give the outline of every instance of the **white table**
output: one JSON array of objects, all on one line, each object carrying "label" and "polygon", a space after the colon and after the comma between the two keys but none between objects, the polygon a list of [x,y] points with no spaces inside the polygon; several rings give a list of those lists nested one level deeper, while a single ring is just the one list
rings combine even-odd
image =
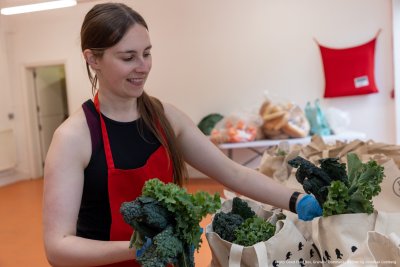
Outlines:
[{"label": "white table", "polygon": [[[286,142],[290,145],[297,144],[308,144],[311,140],[311,136],[303,138],[282,139],[274,140],[260,140],[248,142],[234,143],[223,143],[218,145],[219,148],[223,150],[227,150],[227,154],[229,158],[233,159],[233,151],[239,149],[244,149],[252,151],[256,155],[254,155],[247,160],[240,164],[246,165],[258,158],[262,156],[265,149],[266,148],[276,145],[278,145],[282,142]],[[338,134],[325,136],[321,136],[325,143],[333,143],[336,141],[349,142],[357,139],[364,140],[366,139],[366,134],[359,132],[345,132]]]}]

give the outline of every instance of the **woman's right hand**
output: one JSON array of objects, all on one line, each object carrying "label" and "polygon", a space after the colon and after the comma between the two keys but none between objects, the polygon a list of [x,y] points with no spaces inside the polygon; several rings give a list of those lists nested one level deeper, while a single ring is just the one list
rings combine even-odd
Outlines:
[{"label": "woman's right hand", "polygon": [[298,218],[305,221],[309,221],[316,217],[318,217],[322,215],[322,209],[319,204],[315,197],[309,194],[306,194],[302,196],[302,197],[297,203],[296,207],[296,211],[298,215]]}]

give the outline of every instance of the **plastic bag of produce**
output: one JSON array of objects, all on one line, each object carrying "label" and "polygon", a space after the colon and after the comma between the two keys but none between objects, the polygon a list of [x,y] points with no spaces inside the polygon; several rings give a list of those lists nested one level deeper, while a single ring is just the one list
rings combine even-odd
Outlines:
[{"label": "plastic bag of produce", "polygon": [[206,135],[210,135],[212,130],[219,121],[223,119],[223,115],[222,115],[218,113],[213,113],[209,114],[203,118],[201,120],[197,125],[200,130]]},{"label": "plastic bag of produce", "polygon": [[320,105],[319,99],[314,100],[314,108],[309,101],[308,104],[307,102],[305,109],[305,113],[311,127],[311,131],[310,129],[311,134],[317,134],[321,136],[330,135],[331,133],[331,129],[329,125],[325,114]]},{"label": "plastic bag of produce", "polygon": [[298,138],[302,138],[308,136],[310,131],[310,125],[303,110],[297,105],[293,103],[289,102],[271,101],[268,97],[261,106],[259,110],[259,114],[262,120],[262,124],[260,128],[263,134],[263,139],[277,139]]},{"label": "plastic bag of produce", "polygon": [[234,143],[254,141],[257,137],[258,133],[257,131],[259,127],[259,122],[256,117],[250,115],[241,114],[237,115],[233,115],[225,117],[216,124],[210,133],[210,139],[213,143],[217,144],[224,143]]}]

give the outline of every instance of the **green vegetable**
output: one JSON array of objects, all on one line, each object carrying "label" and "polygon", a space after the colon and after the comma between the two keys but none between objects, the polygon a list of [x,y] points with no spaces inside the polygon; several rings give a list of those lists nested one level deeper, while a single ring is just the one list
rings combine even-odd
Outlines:
[{"label": "green vegetable", "polygon": [[316,197],[321,207],[326,200],[328,193],[328,189],[332,181],[339,180],[346,182],[347,181],[346,168],[345,164],[339,163],[337,158],[328,158],[320,160],[321,168],[318,167],[309,161],[299,156],[287,162],[293,167],[298,168],[296,172],[296,178],[298,182],[302,184],[304,189],[306,193],[312,193]]},{"label": "green vegetable", "polygon": [[231,213],[239,215],[245,220],[256,216],[255,212],[249,207],[247,202],[244,201],[238,197],[234,197],[232,201],[232,208]]},{"label": "green vegetable", "polygon": [[215,213],[221,206],[221,200],[218,193],[212,196],[206,192],[201,191],[194,194],[187,193],[186,190],[172,183],[165,184],[157,179],[153,179],[146,182],[141,195],[154,198],[162,204],[168,211],[173,213],[176,223],[175,230],[182,240],[188,244],[194,245],[196,249],[200,248],[201,238],[201,233],[199,224],[205,215]]},{"label": "green vegetable", "polygon": [[[372,198],[380,193],[381,189],[380,185],[384,177],[384,168],[375,161],[371,160],[366,163],[362,163],[356,154],[347,154],[348,166],[348,180],[345,184],[348,188],[347,192],[337,186],[331,186],[330,193],[328,196],[329,203],[323,207],[324,211],[324,215],[330,215],[348,213],[366,213],[371,214],[374,209]],[[344,208],[340,209],[332,205],[337,204],[344,201]],[[341,185],[342,188],[345,185]]]},{"label": "green vegetable", "polygon": [[240,215],[230,212],[228,213],[220,212],[216,214],[215,215],[212,224],[214,232],[215,232],[223,239],[230,242],[233,242],[236,238],[234,233],[237,228],[244,222],[244,220]]},{"label": "green vegetable", "polygon": [[275,152],[275,156],[285,156],[289,153],[288,152],[282,149],[277,149],[276,154]]},{"label": "green vegetable", "polygon": [[251,209],[248,205],[247,202],[238,197],[234,197],[232,201],[232,208],[230,212],[226,213],[222,212],[218,212],[214,217],[212,224],[214,232],[215,232],[223,239],[232,242],[235,240],[235,236],[234,232],[247,218],[252,217],[256,215]]},{"label": "green vegetable", "polygon": [[349,200],[348,188],[343,182],[337,181],[333,181],[329,189],[327,200],[323,203],[323,214],[324,216],[328,216],[338,214],[345,214],[347,209],[347,207]]},{"label": "green vegetable", "polygon": [[190,194],[184,189],[172,183],[165,184],[156,178],[146,182],[142,191],[142,195],[131,202],[126,202],[122,204],[120,210],[124,218],[125,222],[132,226],[135,230],[132,236],[130,246],[135,246],[138,250],[142,247],[146,238],[152,238],[153,241],[149,248],[141,255],[137,257],[137,261],[144,267],[165,267],[169,262],[178,266],[194,266],[194,250],[200,248],[201,242],[201,230],[199,224],[203,217],[210,213],[216,212],[221,207],[221,201],[218,193],[213,196],[205,192],[198,192],[195,194]]},{"label": "green vegetable", "polygon": [[275,230],[275,226],[261,218],[257,216],[255,212],[248,206],[247,202],[238,197],[234,197],[232,201],[232,210],[226,213],[221,211],[215,214],[212,224],[214,232],[215,232],[223,239],[227,241],[245,246],[251,246],[259,242],[268,240],[272,236],[274,235]]},{"label": "green vegetable", "polygon": [[298,168],[296,172],[296,179],[302,184],[305,191],[314,195],[323,209],[323,216],[328,216],[337,214],[358,213],[372,213],[374,209],[372,199],[372,197],[378,195],[381,190],[380,185],[384,176],[384,168],[375,161],[371,160],[363,164],[356,154],[350,152],[347,156],[348,169],[346,174],[346,165],[339,162],[337,158],[329,158],[320,160],[321,166],[319,168],[310,162],[300,157],[296,157],[288,162],[293,167]]},{"label": "green vegetable", "polygon": [[211,113],[203,118],[198,124],[198,128],[206,135],[210,135],[212,130],[219,121],[223,119],[223,117],[221,114],[215,113]]},{"label": "green vegetable", "polygon": [[[176,264],[178,261],[177,255],[183,255],[184,248],[182,243],[174,231],[172,226],[168,226],[166,229],[154,237],[152,245],[138,258],[138,262],[143,266],[156,267],[164,267],[171,263]],[[195,266],[194,265],[181,265],[184,266]]]},{"label": "green vegetable", "polygon": [[265,241],[274,235],[275,231],[275,226],[263,219],[259,217],[253,217],[245,220],[243,224],[242,224],[236,229],[234,233],[236,238],[234,243],[244,246],[251,246],[259,242]]},{"label": "green vegetable", "polygon": [[126,202],[122,203],[120,210],[126,223],[136,230],[133,241],[131,246],[139,247],[143,245],[143,241],[145,237],[152,238],[163,230],[169,225],[173,223],[173,215],[157,201],[155,199],[141,196],[137,198],[131,202]]}]

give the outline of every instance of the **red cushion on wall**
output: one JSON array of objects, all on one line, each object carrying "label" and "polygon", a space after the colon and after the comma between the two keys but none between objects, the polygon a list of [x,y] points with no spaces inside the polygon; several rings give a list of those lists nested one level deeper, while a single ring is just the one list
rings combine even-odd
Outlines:
[{"label": "red cushion on wall", "polygon": [[374,73],[374,61],[376,38],[364,44],[349,48],[339,49],[329,48],[319,44],[322,58],[326,84],[325,87],[324,97],[326,98],[359,95],[374,93],[378,92],[375,82]]}]

